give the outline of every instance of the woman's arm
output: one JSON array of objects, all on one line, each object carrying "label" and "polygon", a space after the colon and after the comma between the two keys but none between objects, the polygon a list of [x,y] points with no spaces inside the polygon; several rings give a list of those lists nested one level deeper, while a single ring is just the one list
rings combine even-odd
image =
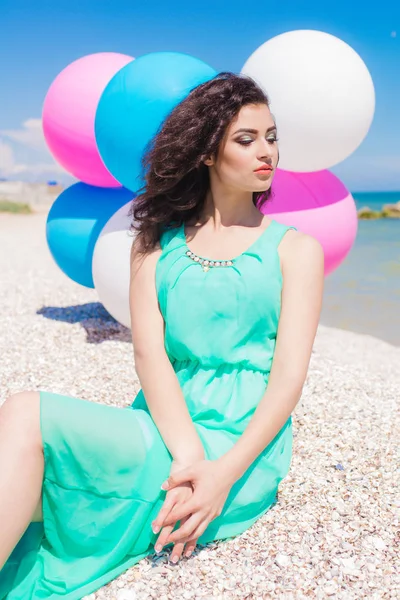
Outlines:
[{"label": "woman's arm", "polygon": [[164,321],[159,308],[155,283],[155,267],[160,254],[159,247],[143,256],[138,254],[137,237],[132,244],[129,294],[132,336],[136,371],[151,415],[170,453],[176,461],[186,463],[204,458],[204,449],[189,413],[179,382],[166,353],[164,343]]},{"label": "woman's arm", "polygon": [[279,321],[275,351],[267,389],[244,432],[237,442],[219,461],[231,476],[233,483],[241,477],[252,463],[267,446],[283,426],[291,414],[300,398],[307,373],[313,345],[318,325],[322,303],[324,279],[324,255],[322,247],[315,238],[299,232],[294,234],[282,251],[282,271],[283,277],[281,313]]}]

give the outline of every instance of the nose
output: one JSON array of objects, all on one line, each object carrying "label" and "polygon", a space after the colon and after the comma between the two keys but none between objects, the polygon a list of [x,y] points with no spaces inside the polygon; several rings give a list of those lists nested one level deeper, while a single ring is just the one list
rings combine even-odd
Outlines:
[{"label": "nose", "polygon": [[264,139],[260,147],[258,156],[259,160],[267,160],[271,161],[275,153],[275,149],[273,145],[272,145],[265,139]]},{"label": "nose", "polygon": [[265,156],[265,157],[274,155],[275,149],[274,144],[270,144],[268,140],[264,138],[261,142],[260,151],[261,156]]}]

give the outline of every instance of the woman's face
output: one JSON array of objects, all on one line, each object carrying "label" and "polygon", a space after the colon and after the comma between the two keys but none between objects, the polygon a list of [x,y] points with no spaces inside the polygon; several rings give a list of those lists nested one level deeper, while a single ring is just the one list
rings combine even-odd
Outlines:
[{"label": "woman's face", "polygon": [[[274,120],[267,105],[263,104],[244,105],[237,116],[228,127],[220,146],[217,159],[211,159],[205,163],[214,168],[220,180],[228,186],[247,191],[256,192],[265,191],[270,188],[278,161],[277,131]],[[271,169],[258,172],[255,171],[264,166]]]}]

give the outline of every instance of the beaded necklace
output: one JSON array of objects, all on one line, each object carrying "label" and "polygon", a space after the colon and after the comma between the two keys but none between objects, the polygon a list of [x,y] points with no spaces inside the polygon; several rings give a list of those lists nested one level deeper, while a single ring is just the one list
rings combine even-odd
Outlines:
[{"label": "beaded necklace", "polygon": [[193,261],[198,262],[202,265],[203,271],[207,271],[213,267],[220,267],[233,266],[234,262],[233,260],[229,260],[217,261],[212,260],[201,257],[195,254],[191,251],[187,249],[186,255],[190,257]]},{"label": "beaded necklace", "polygon": [[256,245],[266,233],[273,224],[275,220],[272,220],[269,226],[265,228],[256,240],[251,244],[249,248],[238,256],[234,258],[227,260],[218,260],[202,257],[198,255],[191,251],[187,244],[186,239],[185,228],[185,224],[181,224],[181,232],[185,247],[186,248],[185,253],[189,258],[198,263],[202,266],[203,271],[206,272],[211,268],[220,267],[228,267],[233,266],[236,260],[246,253],[253,249]]}]

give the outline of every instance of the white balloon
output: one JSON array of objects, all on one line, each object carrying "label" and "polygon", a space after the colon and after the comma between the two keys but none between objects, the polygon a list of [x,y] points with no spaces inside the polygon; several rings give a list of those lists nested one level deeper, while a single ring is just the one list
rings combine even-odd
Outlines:
[{"label": "white balloon", "polygon": [[94,284],[100,300],[108,312],[120,323],[126,327],[131,328],[129,300],[130,266],[130,253],[135,234],[129,231],[132,218],[127,215],[132,203],[128,202],[111,217],[102,230],[94,248],[92,264],[92,272]]},{"label": "white balloon", "polygon": [[280,158],[279,167],[286,170],[301,172],[311,172],[329,168],[342,161],[354,152],[366,136],[372,122],[375,106],[375,93],[372,78],[365,64],[358,54],[346,43],[334,36],[320,31],[308,30],[296,30],[279,35],[261,45],[249,58],[244,65],[241,72],[253,78],[267,94],[270,100],[270,109],[276,120],[278,131]]}]

